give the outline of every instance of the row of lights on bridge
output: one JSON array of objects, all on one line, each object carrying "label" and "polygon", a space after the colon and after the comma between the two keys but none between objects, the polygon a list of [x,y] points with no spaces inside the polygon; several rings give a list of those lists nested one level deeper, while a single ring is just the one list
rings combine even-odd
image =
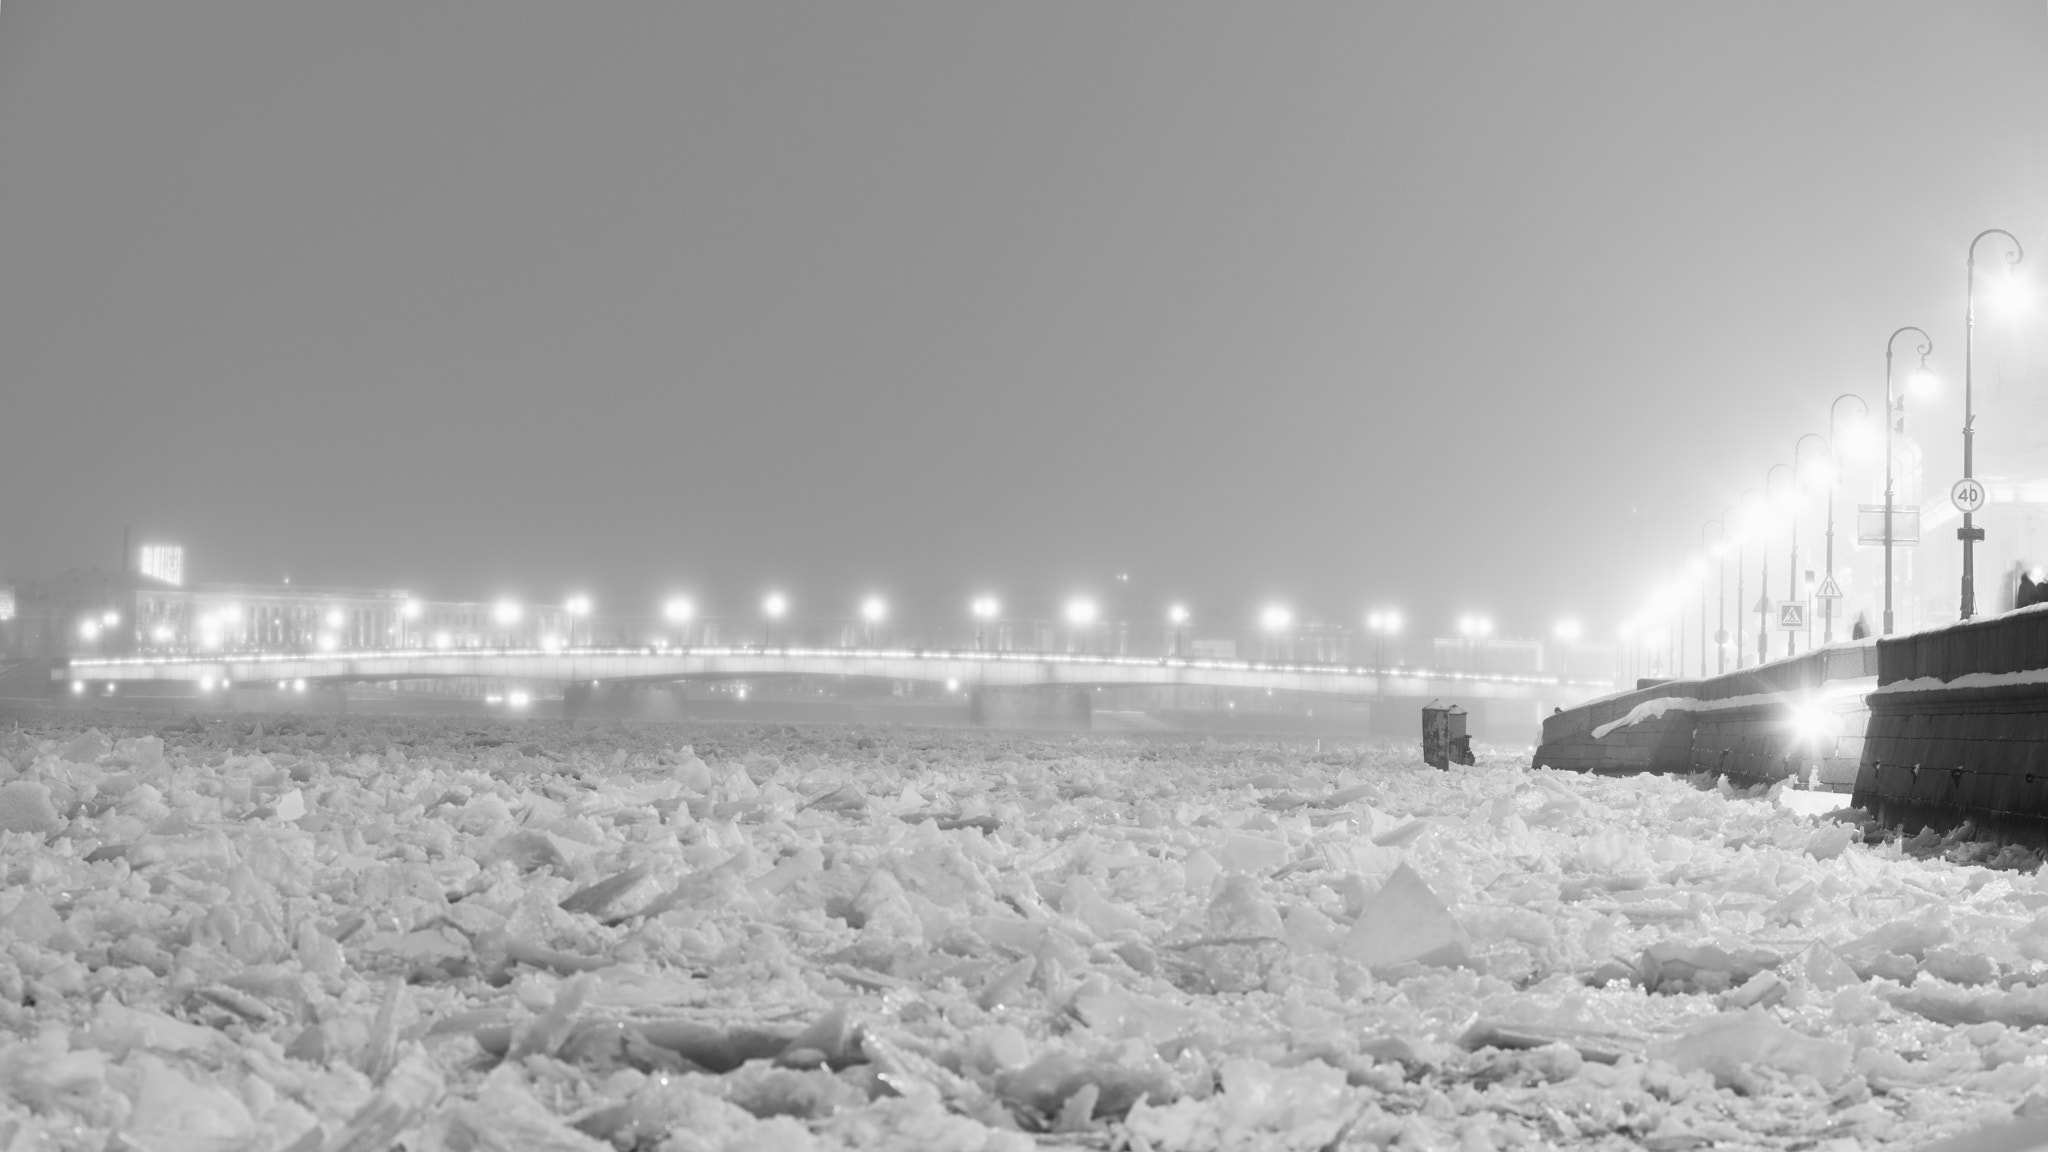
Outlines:
[{"label": "row of lights on bridge", "polygon": [[[240,621],[240,605],[228,604],[200,619],[202,643],[217,644],[222,628]],[[1090,627],[1101,617],[1096,601],[1076,596],[1063,605],[1063,619],[1073,627]],[[1400,611],[1375,609],[1364,618],[1369,631],[1379,636],[1399,635],[1405,625]],[[1269,632],[1284,632],[1294,625],[1293,611],[1284,604],[1272,603],[1260,609],[1260,627]],[[673,625],[689,624],[697,616],[694,602],[685,597],[672,597],[662,604],[662,618]],[[1480,640],[1491,636],[1495,626],[1489,616],[1466,614],[1456,620],[1460,637]],[[91,642],[120,623],[119,612],[111,611],[80,621],[80,636]],[[492,605],[492,622],[501,627],[514,627],[523,619],[524,609],[518,601],[503,599]],[[347,616],[337,607],[323,617],[327,630],[319,636],[319,647],[335,651]],[[970,613],[977,621],[987,623],[1000,617],[1000,600],[983,594],[970,601]],[[860,617],[871,626],[883,622],[888,616],[888,603],[880,596],[869,596],[860,605]],[[764,597],[761,610],[767,620],[779,620],[787,616],[790,605],[787,595],[775,590]],[[563,601],[564,612],[575,621],[592,615],[593,601],[587,595],[575,594]],[[1576,644],[1582,637],[1582,628],[1575,619],[1557,623],[1553,635],[1560,641]],[[1167,621],[1176,628],[1188,625],[1192,614],[1184,604],[1175,603],[1167,609]],[[405,621],[417,621],[423,613],[423,605],[415,599],[402,602],[398,613]],[[175,634],[167,625],[157,625],[151,636],[156,643],[169,643]],[[451,641],[445,632],[433,637],[437,647],[448,647]]]}]

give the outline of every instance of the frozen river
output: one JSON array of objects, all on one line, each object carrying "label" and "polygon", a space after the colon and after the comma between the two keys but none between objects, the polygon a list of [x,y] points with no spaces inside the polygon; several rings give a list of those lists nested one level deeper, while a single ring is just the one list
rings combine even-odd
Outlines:
[{"label": "frozen river", "polygon": [[1899,1148],[2048,1109],[2048,895],[2027,853],[1866,836],[1860,826],[1704,783],[1530,772],[1505,752],[1442,774],[1408,746],[863,728],[523,723],[261,717],[101,731],[51,721],[0,735],[0,1150],[105,1147],[116,1133],[139,1149],[670,1149],[778,1149]]}]

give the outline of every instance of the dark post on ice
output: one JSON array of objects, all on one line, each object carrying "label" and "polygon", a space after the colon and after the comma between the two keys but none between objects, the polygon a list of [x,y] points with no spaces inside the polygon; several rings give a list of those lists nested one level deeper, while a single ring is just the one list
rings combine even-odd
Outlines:
[{"label": "dark post on ice", "polygon": [[1423,756],[1426,762],[1435,768],[1447,770],[1451,762],[1467,765],[1476,764],[1466,729],[1466,711],[1456,705],[1444,705],[1438,700],[1432,700],[1422,711]]}]

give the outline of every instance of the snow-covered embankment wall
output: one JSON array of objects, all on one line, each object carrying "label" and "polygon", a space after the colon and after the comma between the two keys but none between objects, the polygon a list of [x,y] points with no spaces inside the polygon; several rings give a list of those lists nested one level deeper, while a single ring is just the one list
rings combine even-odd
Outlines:
[{"label": "snow-covered embankment wall", "polygon": [[1711,771],[1761,783],[1803,774],[1815,788],[1849,792],[1856,781],[1867,714],[1863,698],[1876,679],[1876,646],[1867,641],[1827,646],[1798,656],[1724,675],[1668,682],[1604,698],[1547,717],[1535,765],[1608,774]]}]

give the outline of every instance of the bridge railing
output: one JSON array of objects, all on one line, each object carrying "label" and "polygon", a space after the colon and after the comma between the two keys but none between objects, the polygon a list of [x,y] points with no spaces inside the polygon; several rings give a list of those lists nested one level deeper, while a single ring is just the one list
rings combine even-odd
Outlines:
[{"label": "bridge railing", "polygon": [[1563,686],[1583,690],[1603,689],[1609,682],[1537,674],[1491,673],[1415,668],[1375,668],[1328,662],[1238,660],[1047,651],[935,650],[910,648],[770,647],[721,645],[690,647],[633,647],[413,649],[377,649],[353,652],[267,653],[118,657],[73,657],[52,667],[51,679],[94,679],[94,673],[153,667],[219,668],[225,666],[276,667],[297,664],[369,666],[378,678],[403,677],[397,666],[468,660],[578,660],[612,658],[736,658],[769,657],[840,661],[924,660],[978,663],[1040,663],[1341,676],[1386,681]]}]

